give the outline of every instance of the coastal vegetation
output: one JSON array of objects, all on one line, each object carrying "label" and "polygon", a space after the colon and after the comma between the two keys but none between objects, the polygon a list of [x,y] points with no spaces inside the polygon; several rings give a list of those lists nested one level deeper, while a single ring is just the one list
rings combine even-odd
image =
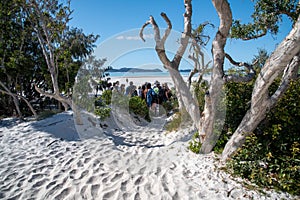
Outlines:
[{"label": "coastal vegetation", "polygon": [[[256,184],[285,191],[299,195],[300,181],[300,115],[299,92],[300,32],[299,1],[293,0],[280,1],[264,0],[255,0],[252,21],[247,24],[233,18],[229,0],[211,0],[221,21],[212,44],[212,54],[213,62],[204,63],[202,48],[208,43],[203,41],[203,30],[210,24],[204,23],[194,29],[191,25],[192,13],[198,10],[192,8],[192,0],[184,0],[184,25],[179,47],[173,58],[169,58],[165,50],[165,43],[172,29],[172,23],[165,12],[161,14],[168,27],[162,36],[160,30],[153,16],[141,27],[140,37],[144,41],[143,32],[146,26],[152,25],[154,32],[156,46],[154,50],[171,77],[175,85],[173,93],[176,97],[162,104],[167,114],[171,113],[176,117],[164,127],[171,131],[181,128],[182,120],[191,119],[197,130],[189,145],[189,149],[196,153],[209,153],[213,151],[220,154],[221,160],[227,163],[226,171],[243,177]],[[70,26],[71,14],[70,1],[64,4],[54,0],[1,0],[0,7],[0,118],[16,116],[22,119],[28,116],[33,116],[37,119],[44,118],[59,111],[72,109],[76,118],[76,124],[82,124],[80,110],[84,110],[95,114],[103,121],[111,115],[112,99],[122,106],[127,106],[131,114],[150,121],[150,112],[145,101],[137,97],[113,98],[113,92],[108,85],[107,75],[111,72],[160,72],[160,69],[145,70],[129,68],[114,69],[110,67],[103,67],[107,59],[98,59],[92,56],[99,35],[85,34],[83,30]],[[284,14],[291,22],[291,31],[269,56],[263,49],[253,59],[252,63],[236,61],[224,50],[228,38],[247,41],[262,37],[269,33],[276,35],[280,28],[279,24]],[[192,50],[189,57],[195,64],[195,69],[200,76],[196,82],[187,83],[180,74],[179,66],[183,55],[188,49]],[[244,67],[244,70],[231,69],[226,71],[223,66],[226,59],[234,66]],[[211,80],[209,84],[202,79],[203,73],[207,71],[210,66]],[[223,105],[227,113],[222,122],[223,113],[219,113]],[[96,90],[95,96],[90,94]]]}]

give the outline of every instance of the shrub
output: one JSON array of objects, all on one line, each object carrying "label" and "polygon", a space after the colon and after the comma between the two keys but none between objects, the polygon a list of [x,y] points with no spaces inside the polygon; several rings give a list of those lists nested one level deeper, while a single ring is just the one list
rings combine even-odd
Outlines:
[{"label": "shrub", "polygon": [[173,116],[172,120],[165,125],[165,129],[169,132],[178,130],[180,127],[185,126],[189,126],[191,121],[189,114],[184,110],[181,110],[181,112],[177,112],[173,114]]},{"label": "shrub", "polygon": [[207,83],[205,82],[203,82],[199,84],[195,82],[193,82],[192,85],[192,87],[194,91],[196,98],[197,98],[200,112],[203,112],[205,103],[205,94],[208,89]]},{"label": "shrub", "polygon": [[226,114],[225,123],[223,127],[222,132],[214,148],[214,151],[218,152],[222,152],[223,149],[225,145],[228,141],[232,134],[236,129],[240,123],[243,117],[246,113],[250,106],[250,102],[252,93],[253,85],[254,81],[247,83],[239,83],[229,82],[225,84],[225,93],[226,97],[225,101],[226,107]]},{"label": "shrub", "polygon": [[299,99],[300,87],[300,80],[291,83],[290,87],[275,107],[268,113],[266,118],[259,126],[251,136],[247,137],[246,141],[243,147],[236,153],[228,164],[235,174],[238,174],[247,179],[259,185],[274,188],[288,192],[292,194],[300,195],[300,119],[300,103]]},{"label": "shrub", "polygon": [[38,115],[38,120],[42,120],[50,117],[63,111],[59,110],[43,110],[45,111],[41,111]]},{"label": "shrub", "polygon": [[112,92],[111,90],[105,90],[100,97],[96,98],[95,101],[95,107],[96,107],[94,111],[95,114],[100,117],[101,120],[105,120],[106,118],[110,117],[111,108],[107,106],[111,104]]},{"label": "shrub", "polygon": [[110,105],[111,104],[112,94],[112,90],[107,90],[103,91],[102,95],[102,99],[103,101],[106,105]]},{"label": "shrub", "polygon": [[129,112],[132,113],[133,113],[141,117],[146,119],[150,119],[149,114],[149,110],[145,101],[139,97],[137,96],[133,97],[132,96],[129,100]]},{"label": "shrub", "polygon": [[191,141],[189,143],[188,149],[192,151],[193,152],[198,154],[200,151],[201,147],[201,143],[199,138],[199,134],[197,131],[193,136]]},{"label": "shrub", "polygon": [[99,116],[101,120],[105,120],[106,118],[110,117],[111,108],[107,107],[99,107],[95,109],[94,113],[98,116]]}]

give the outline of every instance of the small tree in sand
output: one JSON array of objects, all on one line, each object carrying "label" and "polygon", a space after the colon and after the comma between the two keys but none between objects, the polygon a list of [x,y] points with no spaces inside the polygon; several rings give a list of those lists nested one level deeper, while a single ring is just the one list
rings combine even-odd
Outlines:
[{"label": "small tree in sand", "polygon": [[[255,83],[251,101],[251,106],[244,118],[223,151],[223,159],[225,160],[233,154],[244,142],[247,135],[251,133],[264,118],[269,109],[273,107],[288,87],[290,79],[292,79],[298,71],[299,66],[300,36],[300,28],[299,5],[295,1],[279,2],[274,3],[272,0],[260,0],[256,2],[255,13],[253,14],[254,20],[254,24],[242,25],[237,21],[232,24],[232,15],[230,6],[227,0],[211,0],[220,18],[220,24],[212,45],[213,62],[214,66],[212,72],[211,80],[209,90],[206,94],[203,116],[201,119],[197,103],[193,98],[178,70],[178,66],[191,38],[191,25],[192,7],[191,0],[184,0],[185,9],[184,18],[184,30],[180,40],[181,44],[172,61],[166,55],[164,45],[172,27],[171,22],[165,13],[161,14],[168,26],[162,38],[157,24],[151,15],[150,20],[145,23],[141,29],[140,36],[143,40],[143,30],[147,25],[151,24],[154,30],[156,45],[155,49],[159,58],[169,72],[177,91],[179,102],[187,111],[198,128],[202,146],[200,152],[205,153],[211,152],[220,134],[213,131],[218,124],[217,118],[218,106],[220,104],[223,86],[226,81],[248,81],[254,78],[256,73],[251,64],[234,61],[230,55],[225,53],[224,49],[229,36],[246,40],[254,39],[265,35],[269,30],[273,33],[277,33],[278,29],[277,23],[280,19],[281,14],[286,14],[294,22],[292,30],[276,49],[270,57],[262,69]],[[234,65],[245,66],[248,70],[247,76],[227,75],[224,72],[224,61],[226,57]],[[283,73],[282,82],[275,93],[269,96],[268,89],[276,77]]]},{"label": "small tree in sand", "polygon": [[[60,4],[54,0],[40,1],[42,0],[24,0],[23,7],[28,16],[36,37],[38,40],[44,56],[51,79],[53,92],[51,93],[44,91],[37,85],[34,86],[36,90],[43,95],[57,100],[62,103],[66,111],[70,106],[76,114],[77,111],[76,106],[73,104],[72,99],[69,95],[62,95],[59,85],[59,73],[63,67],[68,73],[68,65],[74,61],[70,60],[70,56],[75,56],[79,54],[84,57],[91,53],[93,49],[93,43],[97,40],[98,36],[90,35],[86,36],[81,32],[69,30],[68,24],[70,20],[70,16],[72,12],[70,9],[70,1],[68,0],[66,5]],[[78,113],[76,121],[80,125],[81,123]],[[71,51],[75,49],[75,54]],[[71,34],[75,37],[70,37]]]}]

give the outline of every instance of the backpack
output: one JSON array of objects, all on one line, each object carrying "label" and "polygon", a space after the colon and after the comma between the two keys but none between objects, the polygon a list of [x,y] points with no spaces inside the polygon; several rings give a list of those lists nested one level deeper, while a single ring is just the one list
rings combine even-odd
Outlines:
[{"label": "backpack", "polygon": [[149,89],[146,96],[146,101],[149,108],[152,104],[157,102],[157,95],[153,89],[151,89],[153,88]]},{"label": "backpack", "polygon": [[157,103],[158,99],[158,94],[154,91],[156,90],[152,90],[151,94],[152,98],[152,103]]}]

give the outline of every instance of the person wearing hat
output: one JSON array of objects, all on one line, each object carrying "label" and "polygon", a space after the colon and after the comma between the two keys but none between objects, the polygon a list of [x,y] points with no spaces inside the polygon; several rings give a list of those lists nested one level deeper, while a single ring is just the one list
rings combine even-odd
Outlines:
[{"label": "person wearing hat", "polygon": [[136,89],[136,87],[131,80],[129,83],[129,86],[126,87],[125,94],[127,96],[132,96],[132,95]]}]

